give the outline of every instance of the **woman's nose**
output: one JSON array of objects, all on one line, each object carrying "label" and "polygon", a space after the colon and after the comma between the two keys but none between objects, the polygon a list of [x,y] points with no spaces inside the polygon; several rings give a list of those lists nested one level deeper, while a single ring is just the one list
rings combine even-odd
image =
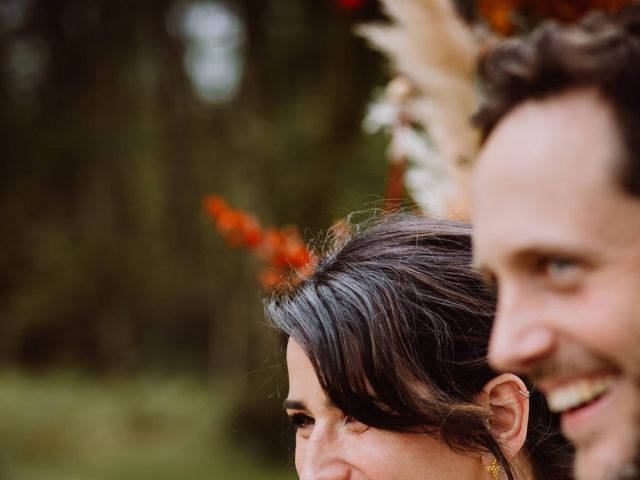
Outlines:
[{"label": "woman's nose", "polygon": [[342,444],[340,432],[317,425],[308,439],[298,440],[296,444],[296,466],[300,480],[349,480],[351,476],[351,467],[345,456],[346,450]]}]

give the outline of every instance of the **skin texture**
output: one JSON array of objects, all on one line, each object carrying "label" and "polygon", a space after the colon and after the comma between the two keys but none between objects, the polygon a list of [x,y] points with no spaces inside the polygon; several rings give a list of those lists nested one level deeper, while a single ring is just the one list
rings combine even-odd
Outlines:
[{"label": "skin texture", "polygon": [[431,480],[483,479],[487,473],[483,470],[480,455],[465,456],[454,453],[444,444],[424,435],[392,432],[368,427],[344,416],[340,410],[330,404],[319,383],[310,361],[296,342],[288,341],[287,356],[290,388],[286,407],[298,402],[297,408],[287,408],[288,416],[303,415],[309,419],[297,429],[296,439],[295,462],[299,477],[303,480]]},{"label": "skin texture", "polygon": [[498,308],[488,356],[494,368],[528,374],[550,399],[560,386],[575,385],[578,380],[615,375],[615,384],[589,407],[562,414],[563,431],[576,447],[576,475],[579,480],[640,479],[636,467],[640,433],[640,198],[626,194],[618,184],[618,167],[622,150],[611,109],[594,89],[575,89],[545,99],[526,101],[507,115],[496,127],[481,152],[474,173],[474,252],[476,267],[498,288]]}]

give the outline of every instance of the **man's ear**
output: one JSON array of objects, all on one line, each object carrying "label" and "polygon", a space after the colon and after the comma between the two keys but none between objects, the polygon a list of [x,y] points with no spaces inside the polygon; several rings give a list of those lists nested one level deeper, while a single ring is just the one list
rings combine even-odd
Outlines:
[{"label": "man's ear", "polygon": [[512,458],[520,451],[526,439],[529,414],[529,393],[523,381],[516,375],[509,373],[504,373],[488,382],[483,389],[484,394],[483,402],[490,410],[490,428],[494,436],[507,458]]}]

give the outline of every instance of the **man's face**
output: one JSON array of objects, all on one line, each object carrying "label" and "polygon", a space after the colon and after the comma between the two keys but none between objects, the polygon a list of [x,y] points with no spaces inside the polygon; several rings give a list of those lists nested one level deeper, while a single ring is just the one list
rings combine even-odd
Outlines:
[{"label": "man's face", "polygon": [[491,363],[498,369],[526,373],[546,395],[551,410],[560,412],[563,432],[576,446],[576,475],[579,480],[639,479],[640,449],[640,198],[623,193],[616,176],[622,149],[611,110],[593,89],[577,89],[542,100],[525,102],[506,116],[493,132],[482,151],[474,173],[474,251],[477,268],[498,287],[498,310],[489,353]]}]

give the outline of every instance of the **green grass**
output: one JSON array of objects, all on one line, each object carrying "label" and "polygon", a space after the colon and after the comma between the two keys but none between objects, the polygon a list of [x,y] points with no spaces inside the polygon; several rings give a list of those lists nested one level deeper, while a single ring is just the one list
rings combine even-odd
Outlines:
[{"label": "green grass", "polygon": [[292,480],[296,476],[284,465],[280,467],[261,463],[259,452],[252,452],[229,444],[227,418],[232,407],[234,389],[232,383],[209,387],[188,378],[149,377],[103,381],[67,374],[49,374],[45,376],[32,376],[11,372],[0,373],[0,480],[119,480],[164,479],[207,480],[215,479],[254,480]]}]

